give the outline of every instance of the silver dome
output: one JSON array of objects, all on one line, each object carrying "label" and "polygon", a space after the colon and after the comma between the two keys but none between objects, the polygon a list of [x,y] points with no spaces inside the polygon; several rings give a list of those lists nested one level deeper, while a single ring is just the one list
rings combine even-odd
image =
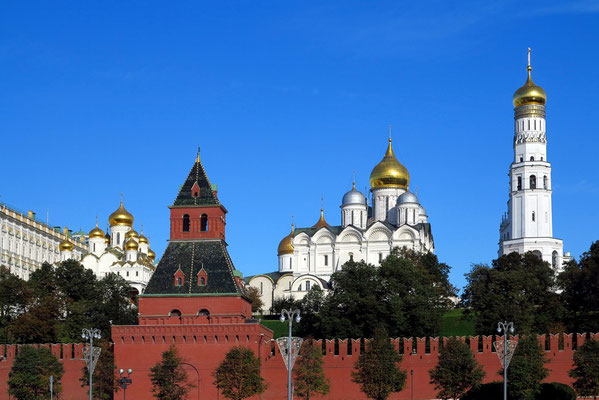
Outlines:
[{"label": "silver dome", "polygon": [[364,205],[366,202],[365,196],[359,191],[355,189],[355,187],[351,190],[344,194],[342,202],[342,206],[351,205]]},{"label": "silver dome", "polygon": [[408,191],[406,191],[406,192],[399,196],[396,204],[399,205],[407,203],[414,203],[419,204],[418,199],[416,195]]}]

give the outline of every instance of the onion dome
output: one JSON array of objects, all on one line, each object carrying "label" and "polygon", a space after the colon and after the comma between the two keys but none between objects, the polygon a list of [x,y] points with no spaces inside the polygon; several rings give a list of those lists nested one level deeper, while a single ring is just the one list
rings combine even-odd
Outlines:
[{"label": "onion dome", "polygon": [[399,205],[408,203],[412,203],[419,204],[417,196],[413,193],[407,191],[397,198],[397,203],[395,204]]},{"label": "onion dome", "polygon": [[292,242],[294,233],[294,227],[292,224],[292,228],[290,234],[284,237],[280,242],[278,246],[278,256],[284,255],[287,254],[293,254],[294,252],[294,247]]},{"label": "onion dome", "polygon": [[366,199],[364,195],[360,191],[356,190],[355,186],[355,182],[353,182],[352,190],[349,191],[344,194],[342,201],[342,206],[351,205],[363,205],[366,203]]},{"label": "onion dome", "polygon": [[541,105],[545,105],[547,98],[546,92],[540,87],[536,85],[533,81],[531,76],[531,72],[532,68],[530,62],[530,53],[531,49],[529,47],[528,52],[528,67],[527,65],[528,76],[525,84],[516,91],[513,96],[513,104],[515,108],[525,105],[532,104]]},{"label": "onion dome", "polygon": [[105,237],[105,244],[108,245],[110,244],[110,239],[109,237]]},{"label": "onion dome", "polygon": [[127,239],[132,238],[136,239],[139,238],[139,234],[133,229],[132,229],[126,233],[125,238]]},{"label": "onion dome", "polygon": [[326,221],[324,218],[324,211],[321,207],[320,218],[315,225],[312,226],[312,228],[318,228],[330,226]]},{"label": "onion dome", "polygon": [[74,245],[67,239],[69,238],[64,238],[66,239],[59,244],[59,248],[60,252],[69,251],[73,251],[74,247]]},{"label": "onion dome", "polygon": [[141,234],[141,236],[140,234],[138,241],[139,239],[139,243],[143,243],[148,244],[149,242],[148,238],[143,235],[143,230]]},{"label": "onion dome", "polygon": [[120,207],[109,216],[109,222],[111,226],[119,225],[120,226],[133,226],[134,217],[124,208],[122,201],[121,200]]},{"label": "onion dome", "polygon": [[105,236],[104,232],[98,227],[97,222],[96,225],[89,233],[89,237],[90,239],[95,238],[104,238]]},{"label": "onion dome", "polygon": [[125,250],[138,250],[139,246],[137,242],[133,239],[131,238],[127,240],[125,244]]},{"label": "onion dome", "polygon": [[410,177],[407,168],[400,163],[395,156],[392,147],[392,140],[389,138],[388,148],[382,160],[373,169],[370,176],[370,184],[372,188],[400,188],[407,189]]},{"label": "onion dome", "polygon": [[152,260],[153,261],[155,260],[156,256],[155,252],[154,252],[150,249],[148,249],[148,255],[147,253],[148,258]]}]

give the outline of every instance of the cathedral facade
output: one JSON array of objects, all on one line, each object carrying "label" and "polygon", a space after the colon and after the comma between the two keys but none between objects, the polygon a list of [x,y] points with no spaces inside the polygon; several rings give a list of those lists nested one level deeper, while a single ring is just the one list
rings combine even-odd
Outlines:
[{"label": "cathedral facade", "polygon": [[434,252],[434,244],[431,226],[426,212],[415,194],[409,191],[410,176],[407,168],[398,161],[394,153],[390,138],[384,158],[373,169],[370,176],[371,205],[363,193],[356,189],[354,181],[351,189],[342,196],[340,208],[341,225],[332,225],[327,222],[322,208],[320,218],[314,225],[307,227],[292,227],[290,233],[281,240],[278,247],[278,270],[270,273],[257,275],[246,278],[246,284],[257,288],[262,297],[264,311],[269,310],[275,299],[292,296],[296,299],[300,299],[315,286],[328,291],[331,275],[335,272],[341,270],[343,265],[350,260],[363,261],[378,266],[390,253],[395,247],[403,247],[422,252]]},{"label": "cathedral facade", "polygon": [[514,114],[514,135],[513,139],[514,159],[509,169],[510,187],[507,213],[503,217],[500,225],[499,256],[515,252],[519,253],[532,252],[550,264],[557,273],[563,269],[563,263],[572,259],[569,253],[564,253],[562,239],[555,238],[553,234],[551,164],[548,160],[545,109],[547,97],[546,92],[534,83],[531,76],[530,48],[527,67],[528,75],[525,84],[516,91],[513,96]]}]

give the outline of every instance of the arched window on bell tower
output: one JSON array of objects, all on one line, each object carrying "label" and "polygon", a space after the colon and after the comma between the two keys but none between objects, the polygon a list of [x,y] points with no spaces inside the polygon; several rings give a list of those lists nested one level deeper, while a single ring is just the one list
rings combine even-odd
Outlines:
[{"label": "arched window on bell tower", "polygon": [[547,189],[548,187],[548,182],[546,174],[543,178],[543,185],[544,189]]},{"label": "arched window on bell tower", "polygon": [[189,232],[190,230],[190,217],[188,214],[184,214],[183,216],[183,220],[182,231],[185,232]]},{"label": "arched window on bell tower", "polygon": [[206,214],[202,214],[201,216],[200,225],[200,231],[204,232],[208,231],[208,218]]},{"label": "arched window on bell tower", "polygon": [[535,175],[531,175],[530,178],[530,189],[536,189],[536,177]]}]

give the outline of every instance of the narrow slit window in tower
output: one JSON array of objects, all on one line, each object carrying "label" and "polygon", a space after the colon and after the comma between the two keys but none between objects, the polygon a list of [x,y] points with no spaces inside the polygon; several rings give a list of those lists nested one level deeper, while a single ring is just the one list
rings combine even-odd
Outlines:
[{"label": "narrow slit window in tower", "polygon": [[532,215],[532,220],[534,223],[535,219],[535,213],[533,210]]},{"label": "narrow slit window in tower", "polygon": [[536,189],[536,177],[535,175],[531,175],[530,178],[530,189]]},{"label": "narrow slit window in tower", "polygon": [[206,214],[202,214],[201,217],[200,229],[203,233],[204,232],[208,230],[208,219]]},{"label": "narrow slit window in tower", "polygon": [[190,217],[188,214],[184,214],[186,215],[183,215],[183,220],[182,231],[185,232],[189,232],[190,230]]}]

